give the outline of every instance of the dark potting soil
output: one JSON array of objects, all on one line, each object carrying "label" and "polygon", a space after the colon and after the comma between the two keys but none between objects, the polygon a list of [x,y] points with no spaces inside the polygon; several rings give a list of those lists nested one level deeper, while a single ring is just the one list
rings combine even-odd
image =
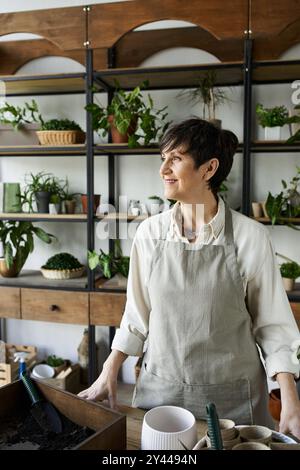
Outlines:
[{"label": "dark potting soil", "polygon": [[60,414],[62,422],[63,428],[62,432],[58,434],[43,432],[39,425],[29,411],[25,411],[23,415],[6,421],[2,420],[0,424],[0,450],[64,450],[71,449],[82,442],[95,432],[91,429],[77,425],[64,416]]}]

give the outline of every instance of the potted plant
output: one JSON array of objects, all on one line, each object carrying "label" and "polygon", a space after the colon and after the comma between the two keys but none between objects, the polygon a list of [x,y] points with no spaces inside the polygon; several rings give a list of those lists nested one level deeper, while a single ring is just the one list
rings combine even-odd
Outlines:
[{"label": "potted plant", "polygon": [[44,242],[50,244],[56,237],[40,228],[33,226],[32,222],[24,221],[0,221],[0,240],[3,246],[3,252],[4,256],[0,261],[0,274],[5,277],[16,277],[20,272],[27,259],[28,255],[33,252],[34,246],[34,235]]},{"label": "potted plant", "polygon": [[91,270],[95,270],[98,265],[101,269],[104,277],[108,279],[118,274],[128,278],[130,257],[123,255],[119,240],[115,240],[115,251],[107,254],[100,248],[100,255],[94,251],[92,252],[88,251],[88,263]]},{"label": "potted plant", "polygon": [[25,181],[26,185],[24,190],[21,194],[22,207],[24,204],[28,204],[28,212],[34,212],[33,206],[34,200],[37,205],[37,209],[39,213],[49,213],[49,206],[51,198],[54,204],[60,204],[60,194],[62,189],[60,180],[51,173],[46,173],[42,171],[36,174],[30,173],[30,175],[25,177]]},{"label": "potted plant", "polygon": [[39,142],[36,132],[39,127],[36,114],[39,112],[35,100],[32,100],[30,104],[26,102],[23,107],[13,105],[6,102],[0,108],[0,144],[3,145],[13,146],[22,145],[37,145]]},{"label": "potted plant", "polygon": [[155,215],[159,213],[161,209],[161,207],[164,202],[162,198],[158,196],[155,195],[153,196],[148,197],[146,204],[146,205],[148,212],[149,215]]},{"label": "potted plant", "polygon": [[202,103],[202,119],[207,120],[214,124],[214,125],[221,128],[221,120],[216,118],[216,108],[220,105],[228,101],[230,101],[225,92],[219,88],[215,86],[216,80],[216,71],[208,71],[199,79],[199,83],[197,88],[190,90],[180,92],[177,97],[181,98],[186,99],[189,103],[194,104]]},{"label": "potted plant", "polygon": [[285,180],[282,180],[283,191],[276,195],[272,195],[269,191],[266,203],[263,207],[267,214],[270,218],[273,225],[276,223],[285,224],[294,229],[299,231],[299,228],[292,223],[289,219],[291,218],[295,218],[300,216],[300,194],[298,190],[298,186],[300,181],[300,167],[297,167],[297,173],[290,182],[289,188]]},{"label": "potted plant", "polygon": [[52,120],[45,121],[41,120],[40,130],[37,133],[39,141],[41,145],[46,145],[53,146],[64,145],[81,144],[85,142],[85,133],[77,123],[68,119],[50,119]]},{"label": "potted plant", "polygon": [[93,128],[101,135],[105,137],[110,129],[112,136],[113,143],[128,143],[129,148],[138,147],[140,139],[144,139],[143,145],[146,146],[153,142],[159,141],[159,134],[163,134],[169,123],[164,124],[167,115],[165,107],[159,110],[154,110],[153,100],[149,94],[147,104],[143,99],[141,89],[147,87],[149,82],[144,82],[129,93],[120,88],[118,83],[116,83],[116,89],[111,103],[106,108],[96,103],[87,105],[85,109],[92,114]]},{"label": "potted plant", "polygon": [[79,125],[74,121],[67,119],[52,119],[44,122],[44,120],[39,112],[37,104],[34,99],[29,103],[25,102],[24,107],[10,105],[7,101],[0,109],[0,124],[8,124],[17,130],[20,130],[24,132],[25,126],[31,125],[32,130],[35,132],[35,139],[27,142],[24,139],[24,134],[20,141],[16,141],[17,134],[8,142],[6,139],[6,145],[21,145],[30,144],[34,145],[39,143],[43,145],[55,146],[60,145],[67,145],[84,143],[85,139],[85,134]]},{"label": "potted plant", "polygon": [[272,108],[264,108],[262,104],[258,103],[256,106],[256,113],[258,120],[259,124],[265,129],[265,140],[280,140],[280,130],[282,126],[289,123],[289,114],[288,109],[284,106],[276,106]]},{"label": "potted plant", "polygon": [[85,268],[74,256],[68,253],[62,252],[64,253],[59,253],[49,258],[45,264],[41,267],[41,271],[43,276],[48,279],[68,279],[81,277],[83,275]]},{"label": "potted plant", "polygon": [[280,270],[283,281],[284,286],[286,291],[291,291],[294,289],[295,283],[295,279],[297,279],[300,275],[300,265],[296,262],[285,256],[278,253],[276,253],[276,255],[286,260],[287,262],[281,264],[280,266]]},{"label": "potted plant", "polygon": [[299,112],[300,108],[300,105],[296,105],[293,109],[294,110],[290,110],[289,115],[290,132],[291,136],[290,137],[287,141],[286,143],[291,143],[298,142],[300,139],[300,116]]},{"label": "potted plant", "polygon": [[[81,199],[82,209],[83,213],[87,214],[88,210],[88,195],[86,194],[81,194]],[[93,197],[93,210],[95,214],[97,210],[100,204],[101,196],[100,194],[94,194]]]}]

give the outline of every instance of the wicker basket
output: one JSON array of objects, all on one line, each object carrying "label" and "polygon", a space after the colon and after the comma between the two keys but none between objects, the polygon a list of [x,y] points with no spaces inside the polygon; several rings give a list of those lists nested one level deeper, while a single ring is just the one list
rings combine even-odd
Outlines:
[{"label": "wicker basket", "polygon": [[84,266],[80,267],[82,268],[71,269],[61,270],[54,270],[42,268],[41,267],[41,271],[44,277],[48,279],[58,280],[67,279],[77,278],[82,276],[85,270]]},{"label": "wicker basket", "polygon": [[81,144],[85,142],[85,134],[83,131],[73,130],[68,130],[66,131],[37,131],[38,138],[41,145],[56,146],[62,145]]}]

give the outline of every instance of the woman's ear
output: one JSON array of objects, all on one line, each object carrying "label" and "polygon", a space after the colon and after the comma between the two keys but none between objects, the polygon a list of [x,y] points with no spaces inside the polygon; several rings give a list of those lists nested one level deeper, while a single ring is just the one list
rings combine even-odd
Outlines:
[{"label": "woman's ear", "polygon": [[213,176],[216,172],[219,166],[219,161],[217,158],[213,158],[207,162],[206,163],[206,171],[204,176],[205,180],[205,181],[209,181]]}]

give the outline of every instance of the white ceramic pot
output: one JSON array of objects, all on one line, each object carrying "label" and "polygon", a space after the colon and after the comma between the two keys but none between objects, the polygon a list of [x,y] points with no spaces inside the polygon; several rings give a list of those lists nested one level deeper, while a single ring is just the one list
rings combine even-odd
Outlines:
[{"label": "white ceramic pot", "polygon": [[265,140],[274,141],[279,141],[281,137],[281,127],[279,126],[275,126],[277,127],[265,127]]}]

